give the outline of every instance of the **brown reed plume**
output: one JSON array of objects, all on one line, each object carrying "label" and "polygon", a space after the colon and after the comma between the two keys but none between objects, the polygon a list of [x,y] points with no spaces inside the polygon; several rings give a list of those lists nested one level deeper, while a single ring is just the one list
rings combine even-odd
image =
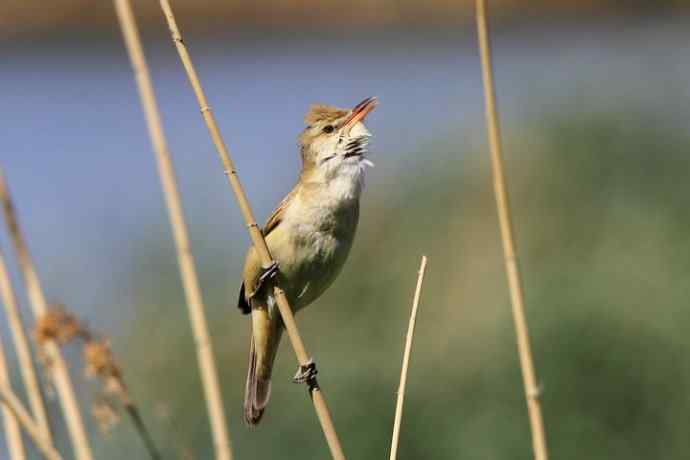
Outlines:
[{"label": "brown reed plume", "polygon": [[[53,340],[44,342],[42,351],[51,363],[50,370],[50,376],[56,388],[70,437],[71,443],[77,460],[92,460],[92,454],[88,439],[66,364],[59,348]],[[47,312],[47,303],[35,268],[19,225],[15,210],[4,175],[0,169],[0,200],[2,204],[5,221],[14,249],[35,319],[40,317]],[[48,440],[47,428],[41,425],[42,437]]]},{"label": "brown reed plume", "polygon": [[116,424],[119,418],[113,403],[113,399],[119,402],[129,415],[136,430],[152,459],[159,459],[160,455],[144,422],[138,407],[132,399],[125,383],[121,367],[117,362],[108,342],[104,339],[98,337],[83,323],[63,305],[53,305],[36,323],[34,329],[34,336],[37,343],[42,344],[48,341],[52,341],[65,345],[77,340],[82,341],[82,357],[84,364],[84,374],[89,378],[97,378],[103,386],[101,392],[92,403],[92,413],[97,422],[104,432]]},{"label": "brown reed plume", "polygon": [[395,460],[397,457],[403,409],[406,387],[407,376],[411,354],[414,332],[415,330],[416,320],[427,263],[427,256],[422,256],[413,300],[413,304],[409,322],[401,370],[400,380],[397,398],[393,432],[391,445],[390,460]]},{"label": "brown reed plume", "polygon": [[[77,337],[85,338],[89,336],[88,332],[80,322],[76,316],[68,311],[64,305],[60,304],[52,304],[44,314],[37,319],[34,328],[33,333],[35,341],[42,346],[51,341],[54,341],[61,345],[65,345],[69,343]],[[46,364],[50,366],[51,362]]]},{"label": "brown reed plume", "polygon": [[[108,403],[110,396],[115,397],[121,404],[129,416],[135,428],[142,440],[152,460],[160,459],[160,454],[146,425],[139,409],[131,397],[124,380],[120,366],[118,365],[107,341],[90,336],[89,340],[83,346],[83,358],[85,362],[85,372],[87,376],[97,378],[103,383],[103,394],[93,405],[92,412],[96,415],[105,408],[111,407]],[[97,421],[102,419],[97,417]]]},{"label": "brown reed plume", "polygon": [[[242,214],[248,228],[252,242],[264,267],[272,267],[274,262],[258,225],[255,219],[248,200],[244,192],[236,170],[207,100],[176,21],[174,14],[168,0],[160,0],[160,4],[169,27],[173,42],[177,50],[193,90],[195,94],[204,120],[217,151],[229,183],[235,195]],[[342,448],[333,424],[331,415],[320,387],[315,377],[308,381],[309,390],[317,415],[328,444],[331,454],[334,459],[340,460],[345,458]],[[274,285],[274,296],[291,343],[300,366],[306,367],[312,362],[302,340],[291,309],[283,290],[279,286]]]},{"label": "brown reed plume", "polygon": [[501,138],[497,113],[491,54],[491,48],[486,15],[486,0],[476,0],[476,18],[485,96],[486,114],[493,175],[493,181],[502,241],[513,315],[516,331],[517,344],[530,422],[534,455],[536,460],[548,460],[548,455],[543,421],[539,398],[540,391],[535,373],[525,312],[521,278],[515,246],[502,157]]},{"label": "brown reed plume", "polygon": [[176,247],[180,271],[188,307],[188,311],[194,337],[201,379],[204,390],[217,460],[232,460],[233,457],[216,368],[214,354],[206,320],[203,302],[189,241],[188,232],[176,183],[175,174],[163,130],[153,88],[132,9],[129,0],[114,0],[119,22],[134,73],[158,167],[167,206]]},{"label": "brown reed plume", "polygon": [[8,324],[13,336],[13,341],[25,390],[27,394],[33,417],[35,418],[44,438],[52,443],[52,438],[43,397],[32,357],[31,350],[23,322],[20,314],[17,299],[10,278],[4,255],[0,248],[0,298],[4,305]]}]

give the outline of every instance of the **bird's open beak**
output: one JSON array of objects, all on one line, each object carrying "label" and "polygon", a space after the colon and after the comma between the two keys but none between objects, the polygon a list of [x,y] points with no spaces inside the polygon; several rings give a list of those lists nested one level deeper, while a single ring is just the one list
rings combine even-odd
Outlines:
[{"label": "bird's open beak", "polygon": [[378,105],[378,99],[375,97],[371,97],[364,100],[355,106],[352,110],[349,116],[346,120],[343,126],[343,130],[347,133],[355,124],[365,119],[368,114]]}]

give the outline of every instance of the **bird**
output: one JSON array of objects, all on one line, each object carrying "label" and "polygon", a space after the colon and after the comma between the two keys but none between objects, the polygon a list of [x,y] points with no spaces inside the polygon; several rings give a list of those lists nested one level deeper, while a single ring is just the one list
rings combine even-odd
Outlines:
[{"label": "bird", "polygon": [[[300,135],[298,143],[302,162],[301,172],[293,188],[278,205],[261,229],[275,264],[267,268],[262,265],[259,255],[253,246],[248,249],[243,270],[243,281],[240,288],[238,306],[242,313],[251,315],[250,356],[244,398],[244,420],[250,428],[258,424],[270,399],[272,370],[284,326],[271,287],[274,283],[283,290],[294,313],[310,304],[322,295],[338,276],[347,259],[354,240],[359,218],[360,198],[363,190],[366,169],[374,165],[366,156],[371,135],[363,122],[379,103],[377,98],[369,97],[349,110],[322,104],[312,104],[304,118],[306,126]],[[293,380],[304,383],[315,369],[301,368]]]}]

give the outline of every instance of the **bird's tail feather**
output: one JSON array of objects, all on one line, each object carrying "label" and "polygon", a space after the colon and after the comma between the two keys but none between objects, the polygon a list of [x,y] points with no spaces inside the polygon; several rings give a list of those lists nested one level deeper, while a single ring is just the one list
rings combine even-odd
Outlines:
[{"label": "bird's tail feather", "polygon": [[249,366],[246,384],[244,406],[244,418],[246,423],[250,426],[254,426],[258,424],[269,401],[271,393],[271,386],[270,375],[267,379],[258,372],[259,368],[257,361],[257,354],[255,348],[254,341],[252,338],[250,346],[250,355]]}]

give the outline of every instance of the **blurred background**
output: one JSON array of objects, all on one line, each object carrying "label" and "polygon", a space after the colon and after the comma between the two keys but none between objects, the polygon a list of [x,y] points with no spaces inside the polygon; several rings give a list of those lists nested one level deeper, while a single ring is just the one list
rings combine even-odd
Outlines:
[{"label": "blurred background", "polygon": [[[321,102],[347,107],[375,94],[382,102],[366,123],[375,135],[358,236],[347,266],[332,289],[298,318],[308,348],[319,362],[320,377],[348,458],[385,458],[388,452],[403,343],[420,254],[429,256],[402,429],[400,459],[531,459],[531,441],[516,350],[488,164],[480,74],[471,1],[279,1],[173,1],[184,36],[259,220],[263,220],[295,181],[299,166],[296,142],[309,103]],[[553,459],[678,459],[690,457],[688,434],[690,224],[689,207],[690,1],[541,1],[529,3],[504,0],[491,2],[496,75],[509,183],[537,371],[543,386],[543,411]],[[110,339],[131,389],[167,458],[211,459],[211,441],[173,245],[153,157],[129,64],[110,2],[5,0],[0,6],[1,164],[7,175],[48,298],[62,302]],[[237,459],[283,458],[324,459],[328,451],[304,388],[290,384],[297,363],[286,341],[278,357],[272,403],[260,428],[250,432],[240,421],[250,326],[235,306],[243,257],[249,240],[155,0],[135,3],[183,197],[215,347],[234,449]],[[103,438],[91,422],[98,459],[147,458],[127,421]],[[78,352],[69,352],[85,413],[96,386],[79,378]],[[0,246],[11,254],[6,232],[0,232]],[[9,332],[1,326],[2,339],[9,345]],[[59,421],[59,405],[50,406]]]}]

